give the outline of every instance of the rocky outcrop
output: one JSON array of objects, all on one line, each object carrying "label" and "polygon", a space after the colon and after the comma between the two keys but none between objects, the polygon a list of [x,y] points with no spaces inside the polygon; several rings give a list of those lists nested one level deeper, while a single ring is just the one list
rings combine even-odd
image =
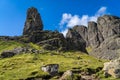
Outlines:
[{"label": "rocky outcrop", "polygon": [[44,49],[51,50],[61,50],[59,51],[63,50],[66,50],[66,41],[63,35],[64,34],[62,34],[57,31],[53,31],[43,30],[43,26],[42,21],[40,15],[37,10],[36,8],[32,7],[33,8],[29,8],[27,12],[27,16],[23,32],[23,35],[20,40],[24,42],[32,42],[38,44],[44,48]]},{"label": "rocky outcrop", "polygon": [[77,50],[82,51],[88,53],[86,50],[87,47],[90,47],[92,51],[90,52],[89,53],[89,54],[99,58],[106,59],[114,59],[120,56],[120,22],[120,18],[115,16],[107,15],[102,16],[98,18],[97,23],[93,22],[89,22],[88,25],[88,27],[86,27],[82,25],[79,26],[79,25],[74,26],[73,29],[69,29],[67,34],[65,39],[63,35],[57,31],[51,31],[43,30],[43,24],[39,12],[38,14],[38,10],[36,8],[32,7],[33,8],[29,8],[27,12],[27,16],[24,27],[23,34],[22,36],[18,37],[0,37],[0,39],[5,40],[16,40],[21,41],[26,43],[28,42],[32,42],[38,44],[44,48],[44,49],[51,50],[60,50],[58,51],[67,50]]},{"label": "rocky outcrop", "polygon": [[77,25],[73,27],[73,31],[74,30],[80,34],[82,38],[86,41],[86,45],[88,45],[87,41],[88,43],[88,30],[86,26],[81,25]]},{"label": "rocky outcrop", "polygon": [[34,32],[32,31],[43,30],[43,24],[41,19],[40,14],[39,14],[37,9],[33,7],[29,8],[27,12],[27,16],[24,27],[23,35],[30,35],[30,33]]},{"label": "rocky outcrop", "polygon": [[112,36],[116,35],[120,35],[120,18],[115,16],[108,15],[104,15],[104,16],[98,18],[97,22],[98,26],[98,28],[102,34],[104,39],[105,39]]},{"label": "rocky outcrop", "polygon": [[99,38],[98,40],[100,43],[100,44],[97,48],[93,48],[93,51],[90,53],[88,54],[93,55],[96,57],[103,59],[111,60],[112,59],[118,58],[120,55],[120,18],[113,16],[108,15],[104,15],[104,16],[98,18],[97,24],[98,30],[98,31],[101,35],[101,40],[102,38],[101,42]]},{"label": "rocky outcrop", "polygon": [[5,58],[12,57],[17,53],[15,53],[11,51],[5,51],[0,54],[0,58]]},{"label": "rocky outcrop", "polygon": [[54,39],[50,39],[39,42],[38,44],[42,46],[44,48],[42,49],[51,50],[56,50],[61,51],[66,50],[66,46],[65,48],[66,44],[65,46],[66,43],[64,39],[63,40],[59,38],[52,38]]},{"label": "rocky outcrop", "polygon": [[79,33],[73,29],[69,29],[67,35],[66,34],[67,46],[68,50],[79,50],[85,52],[86,52],[85,46],[86,48],[86,42],[85,41]]},{"label": "rocky outcrop", "polygon": [[[69,44],[72,44],[72,47],[75,48],[75,47],[79,47],[79,50],[85,50],[82,48],[91,47],[91,51],[87,53],[89,53],[89,54],[94,56],[98,58],[112,60],[110,59],[114,59],[120,56],[120,18],[115,16],[108,15],[104,15],[104,16],[99,17],[96,24],[96,22],[88,22],[88,28],[84,26],[76,26],[72,28],[74,29],[69,30],[66,36],[67,39],[70,39],[66,41],[68,41]],[[81,49],[80,46],[83,46]],[[83,39],[85,41],[83,42]],[[82,44],[84,43],[85,43],[86,44]],[[70,46],[71,46],[71,45],[68,45]]]},{"label": "rocky outcrop", "polygon": [[8,50],[4,51],[1,53],[0,52],[0,57],[3,58],[13,57],[14,56],[19,54],[28,53],[38,53],[36,54],[41,53],[41,51],[31,48],[23,47],[25,48],[19,47],[16,48],[12,50]]},{"label": "rocky outcrop", "polygon": [[34,34],[32,34],[27,38],[29,38],[29,42],[37,43],[38,44],[42,46],[43,46],[44,49],[51,50],[58,50],[56,49],[62,50],[66,50],[66,41],[63,35],[63,34],[60,33],[56,31],[49,31],[45,30],[47,31],[36,31],[32,33]]},{"label": "rocky outcrop", "polygon": [[99,47],[93,50],[90,54],[91,55],[98,57],[97,58],[111,60],[111,59],[115,59],[119,57],[120,57],[120,37],[118,36],[113,36],[111,37],[110,37],[106,39],[105,38],[105,42],[104,40]]},{"label": "rocky outcrop", "polygon": [[73,80],[73,72],[70,70],[68,70],[65,72],[64,73],[60,79],[58,80]]},{"label": "rocky outcrop", "polygon": [[104,63],[104,66],[103,71],[106,73],[104,73],[107,78],[109,75],[110,75],[114,77],[115,78],[120,78],[120,58],[119,58],[115,60],[113,60],[109,62]]},{"label": "rocky outcrop", "polygon": [[48,64],[46,65],[41,67],[41,69],[42,71],[47,72],[52,76],[56,75],[58,73],[59,65],[57,64]]}]

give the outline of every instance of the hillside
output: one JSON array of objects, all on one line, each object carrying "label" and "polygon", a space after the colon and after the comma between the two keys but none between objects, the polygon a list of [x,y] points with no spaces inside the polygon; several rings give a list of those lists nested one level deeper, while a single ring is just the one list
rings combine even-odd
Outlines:
[{"label": "hillside", "polygon": [[119,80],[120,76],[120,23],[120,18],[115,16],[107,15],[102,16],[98,18],[97,23],[95,22],[88,22],[88,27],[81,25],[77,25],[73,27],[74,28],[68,30],[68,31],[65,38],[63,34],[57,31],[43,30],[44,27],[42,21],[41,17],[37,9],[33,7],[32,7],[27,10],[27,15],[22,35],[20,36],[13,36],[15,37],[7,36],[0,36],[0,80]]},{"label": "hillside", "polygon": [[[95,73],[97,75],[100,73],[98,72],[102,69],[100,67],[103,67],[103,63],[104,61],[99,60],[87,55],[87,54],[80,52],[74,52],[76,51],[70,52],[62,52],[58,53],[54,51],[47,51],[47,50],[43,52],[45,53],[38,54],[28,53],[24,54],[20,54],[10,58],[0,59],[0,80],[12,80],[25,79],[32,78],[30,79],[39,78],[46,78],[44,79],[51,77],[49,78],[54,78],[49,75],[49,74],[42,71],[41,70],[41,66],[48,64],[59,64],[60,66],[59,72],[59,76],[55,78],[61,77],[60,76],[61,74],[67,70],[71,70],[81,72],[90,72],[90,75]],[[10,41],[0,41],[1,45],[0,46],[1,51],[4,50],[9,50],[15,48],[17,46],[24,46],[29,45],[33,43],[29,43],[25,45],[21,43]],[[74,76],[75,78],[80,77],[76,72]],[[34,45],[34,46],[38,46],[36,45]],[[2,47],[5,46],[4,48]],[[35,48],[37,47],[32,47]],[[100,70],[98,69],[100,68]],[[93,71],[91,72],[89,71]]]}]

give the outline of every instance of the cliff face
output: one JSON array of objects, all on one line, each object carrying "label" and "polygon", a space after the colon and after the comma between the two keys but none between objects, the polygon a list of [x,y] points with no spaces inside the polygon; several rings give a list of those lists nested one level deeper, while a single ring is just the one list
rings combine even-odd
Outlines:
[{"label": "cliff face", "polygon": [[[120,18],[115,16],[108,15],[104,15],[104,16],[98,18],[97,23],[93,22],[88,22],[88,28],[83,26],[77,26],[73,27],[74,32],[78,32],[81,37],[77,38],[72,41],[79,40],[79,38],[82,40],[82,39],[85,40],[86,46],[87,48],[88,46],[91,47],[92,51],[90,52],[89,53],[89,54],[99,58],[108,59],[114,59],[118,57],[119,57],[120,53]],[[75,33],[73,37],[72,36],[73,34],[69,35],[71,34],[67,35],[69,34],[66,35],[70,37],[68,38],[74,38],[75,35],[76,37]],[[68,33],[70,33],[69,30]],[[74,44],[75,45],[78,43]]]},{"label": "cliff face", "polygon": [[105,15],[103,16],[98,18],[97,22],[98,26],[97,26],[100,33],[101,33],[104,40],[103,40],[98,48],[94,49],[92,53],[91,54],[98,57],[98,58],[107,59],[114,59],[120,57],[120,18],[115,16]]}]

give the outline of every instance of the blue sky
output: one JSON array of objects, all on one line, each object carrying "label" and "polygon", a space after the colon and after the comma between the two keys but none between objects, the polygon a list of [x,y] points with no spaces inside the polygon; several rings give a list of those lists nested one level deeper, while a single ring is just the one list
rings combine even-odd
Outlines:
[{"label": "blue sky", "polygon": [[22,32],[24,25],[26,17],[26,12],[29,7],[33,7],[32,6],[37,8],[41,15],[44,26],[44,30],[57,30],[65,34],[67,33],[68,28],[72,28],[75,25],[86,25],[87,27],[87,22],[90,21],[96,21],[97,17],[98,17],[104,14],[108,14],[115,15],[120,17],[120,0],[0,0],[0,35],[16,36],[22,35]]}]

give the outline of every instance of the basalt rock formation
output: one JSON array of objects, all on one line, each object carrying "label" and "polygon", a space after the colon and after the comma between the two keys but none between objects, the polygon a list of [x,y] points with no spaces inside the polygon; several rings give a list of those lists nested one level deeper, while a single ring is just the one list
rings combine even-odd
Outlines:
[{"label": "basalt rock formation", "polygon": [[43,25],[39,12],[38,14],[38,10],[36,8],[32,7],[33,8],[29,8],[27,12],[27,17],[25,23],[24,29],[23,31],[23,35],[21,39],[22,41],[27,42],[31,42],[41,45],[44,49],[53,50],[65,50],[66,48],[66,41],[63,35],[64,34],[62,34],[57,31],[53,31],[43,30]]},{"label": "basalt rock formation", "polygon": [[103,38],[99,30],[98,31],[97,23],[93,22],[88,22],[88,41],[89,45],[93,48],[97,48],[104,39]]},{"label": "basalt rock formation", "polygon": [[88,30],[86,26],[80,25],[76,25],[78,26],[73,27],[73,31],[74,30],[80,34],[80,35],[86,43],[86,47],[88,45],[87,41],[88,43],[88,35],[87,37],[88,33]]},{"label": "basalt rock formation", "polygon": [[33,7],[32,7],[28,9],[27,12],[27,16],[24,27],[23,34],[24,35],[28,35],[34,31],[41,30],[43,30],[43,24],[41,19],[40,14],[39,14],[37,9]]},{"label": "basalt rock formation", "polygon": [[84,39],[82,37],[77,31],[73,29],[69,29],[67,35],[66,36],[67,44],[67,48],[70,50],[79,50],[85,52],[86,52],[85,46],[86,48],[86,43]]},{"label": "basalt rock formation", "polygon": [[[99,17],[96,24],[96,22],[88,22],[88,28],[84,26],[77,26],[73,27],[73,29],[71,30],[73,30],[72,34],[68,34],[70,33],[68,30],[67,36],[71,37],[71,41],[74,37],[73,43],[74,41],[77,42],[73,45],[78,45],[82,44],[76,41],[77,40],[84,40],[86,44],[85,43],[86,47],[91,47],[91,51],[87,53],[89,53],[89,54],[94,56],[98,58],[106,59],[111,60],[109,59],[114,59],[120,57],[120,18],[115,16],[108,15],[104,15],[104,16]],[[75,38],[74,38],[75,36],[79,36]],[[77,34],[73,34],[75,33],[77,32]]]},{"label": "basalt rock formation", "polygon": [[120,18],[115,16],[105,15],[103,16],[98,18],[97,23],[98,27],[97,25],[99,32],[103,35],[101,35],[103,39],[103,42],[102,40],[100,46],[93,50],[93,52],[89,53],[99,58],[106,59],[110,59],[108,60],[118,58],[120,54]]},{"label": "basalt rock formation", "polygon": [[[43,24],[41,19],[40,14],[39,14],[37,9],[32,7],[33,8],[29,8],[27,12],[27,17],[26,19],[24,28],[23,33],[22,39],[23,39],[27,40],[24,42],[32,42],[41,45],[44,49],[51,50],[77,50],[82,51],[99,58],[106,59],[114,59],[118,57],[119,57],[120,53],[120,18],[115,16],[107,15],[102,16],[98,18],[97,23],[95,22],[88,22],[88,27],[81,25],[77,25],[72,28],[74,29],[69,29],[67,34],[65,39],[63,35],[57,31],[51,31],[43,30]],[[90,47],[92,51],[88,52],[86,50],[87,47]]]},{"label": "basalt rock formation", "polygon": [[[69,29],[65,39],[62,33],[60,33],[57,31],[53,31],[43,30],[43,25],[41,17],[37,9],[33,7],[31,8],[29,8],[27,12],[27,16],[24,27],[23,34],[22,36],[12,37],[6,36],[2,36],[1,35],[0,40],[14,40],[21,41],[26,43],[27,42],[32,42],[41,45],[44,49],[51,50],[57,50],[61,51],[66,50],[73,50],[82,51],[87,53],[90,55],[94,56],[98,58],[105,59],[109,59],[107,60],[114,59],[120,57],[120,18],[115,16],[109,15],[105,15],[98,18],[97,22],[88,22],[88,27],[81,25],[77,25],[75,26],[71,29]],[[89,49],[89,50],[87,49],[88,47]]]}]

